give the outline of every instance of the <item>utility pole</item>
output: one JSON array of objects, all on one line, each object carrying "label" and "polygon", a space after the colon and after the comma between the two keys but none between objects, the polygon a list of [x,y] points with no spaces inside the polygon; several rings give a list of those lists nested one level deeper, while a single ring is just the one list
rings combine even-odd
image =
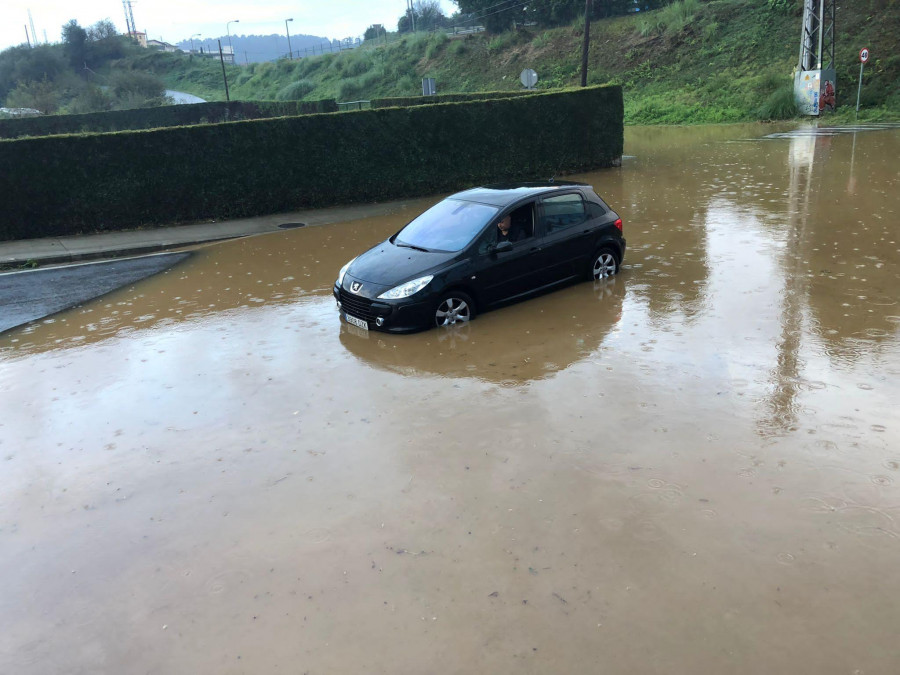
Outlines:
[{"label": "utility pole", "polygon": [[797,105],[801,114],[817,116],[827,108],[834,108],[836,92],[835,45],[835,17],[837,0],[803,0],[804,9],[800,42],[799,62],[795,73],[794,92]]},{"label": "utility pole", "polygon": [[[228,86],[223,54],[222,51],[221,40],[217,40],[219,48],[219,52],[221,65],[223,74],[223,79],[225,87],[226,101],[230,102]],[[233,51],[232,53],[232,59],[233,57]]]},{"label": "utility pole", "polygon": [[29,47],[30,49],[32,47],[30,35],[29,37],[28,27],[26,23],[24,26],[26,35],[26,39]]},{"label": "utility pole", "polygon": [[408,8],[410,29],[414,34],[416,31],[416,21],[414,4],[413,0],[407,0],[407,4]]},{"label": "utility pole", "polygon": [[232,20],[226,23],[226,30],[228,37],[229,46],[231,51],[232,59],[232,65],[236,65],[234,57],[234,51],[231,39],[230,32],[230,23],[236,23],[240,20]]},{"label": "utility pole", "polygon": [[585,0],[585,16],[584,35],[582,59],[581,78],[581,87],[587,87],[587,76],[589,49],[590,37],[590,26],[591,4],[591,0]]}]

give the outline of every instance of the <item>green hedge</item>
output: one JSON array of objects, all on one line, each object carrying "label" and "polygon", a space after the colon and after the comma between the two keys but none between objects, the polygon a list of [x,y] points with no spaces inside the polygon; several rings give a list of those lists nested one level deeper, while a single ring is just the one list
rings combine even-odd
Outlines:
[{"label": "green hedge", "polygon": [[400,97],[377,99],[371,99],[370,108],[399,107],[407,107],[439,103],[466,102],[485,100],[517,97],[534,94],[533,91],[522,90],[510,92],[490,92],[459,94],[450,94],[430,96]]},{"label": "green hedge", "polygon": [[296,101],[254,101],[210,102],[128,110],[70,115],[56,115],[0,120],[0,138],[17,138],[25,136],[38,136],[147,129],[242,120],[302,115],[337,111],[338,107],[334,99],[308,102]]},{"label": "green hedge", "polygon": [[590,87],[504,99],[292,117],[144,131],[0,140],[0,239],[22,239],[210,219],[224,219],[346,203],[376,201],[450,191],[488,182],[521,179],[546,179],[554,175],[615,165],[622,154],[624,138],[622,89],[618,87]]}]

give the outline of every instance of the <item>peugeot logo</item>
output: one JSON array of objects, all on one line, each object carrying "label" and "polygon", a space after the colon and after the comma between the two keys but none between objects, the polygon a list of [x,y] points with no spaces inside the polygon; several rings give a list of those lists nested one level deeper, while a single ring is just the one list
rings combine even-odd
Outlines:
[{"label": "peugeot logo", "polygon": [[355,293],[359,292],[363,285],[359,282],[354,281],[351,285],[351,291]]}]

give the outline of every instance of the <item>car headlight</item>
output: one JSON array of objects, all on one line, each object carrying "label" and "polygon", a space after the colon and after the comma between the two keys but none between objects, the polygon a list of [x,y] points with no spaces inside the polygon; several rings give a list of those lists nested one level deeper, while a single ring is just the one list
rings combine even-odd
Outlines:
[{"label": "car headlight", "polygon": [[350,266],[356,259],[356,257],[347,263],[340,269],[336,283],[341,288],[343,280],[345,274]]},{"label": "car headlight", "polygon": [[409,297],[421,290],[433,279],[433,275],[427,276],[415,279],[393,288],[379,295],[377,299],[400,299]]}]

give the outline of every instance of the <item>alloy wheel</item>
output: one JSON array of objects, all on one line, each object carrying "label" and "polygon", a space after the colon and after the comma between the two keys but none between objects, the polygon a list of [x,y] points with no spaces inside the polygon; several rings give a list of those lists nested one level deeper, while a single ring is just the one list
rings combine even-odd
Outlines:
[{"label": "alloy wheel", "polygon": [[595,259],[592,270],[592,275],[595,280],[606,278],[615,275],[617,270],[617,265],[616,260],[613,254],[607,251],[603,251]]},{"label": "alloy wheel", "polygon": [[466,301],[457,297],[447,297],[439,306],[435,315],[435,321],[437,326],[446,326],[455,324],[458,322],[468,322],[471,317],[471,309]]}]

